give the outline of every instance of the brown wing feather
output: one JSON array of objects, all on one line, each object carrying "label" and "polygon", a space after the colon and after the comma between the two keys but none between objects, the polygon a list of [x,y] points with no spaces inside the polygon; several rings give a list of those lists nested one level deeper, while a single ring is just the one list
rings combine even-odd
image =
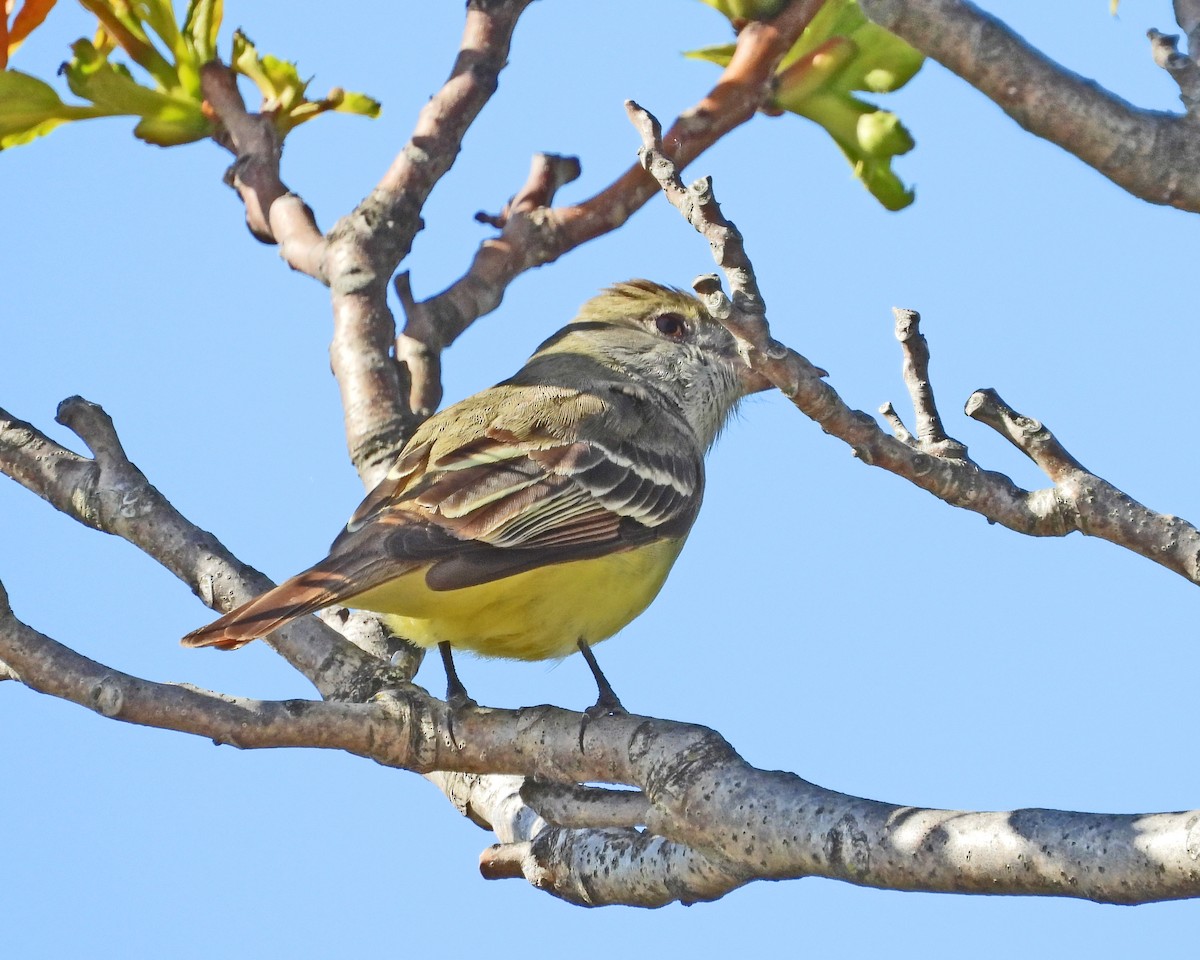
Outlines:
[{"label": "brown wing feather", "polygon": [[347,524],[347,530],[354,531],[360,527],[399,497],[424,472],[432,444],[428,441],[412,444],[402,453],[383,480],[370,491],[354,512]]},{"label": "brown wing feather", "polygon": [[[676,456],[660,452],[680,445],[662,443],[661,431],[686,429],[642,406],[637,395],[615,390],[604,402],[595,393],[567,392],[557,403],[577,405],[562,416],[576,427],[568,440],[552,432],[546,419],[530,415],[545,398],[527,396],[514,386],[481,393],[425,423],[385,478],[363,501],[324,561],[184,638],[184,645],[233,649],[314,610],[346,600],[420,567],[427,567],[426,582],[434,590],[448,590],[487,582],[540,566],[631,548],[659,537],[685,535],[696,515],[703,483],[703,466],[699,454]],[[452,442],[462,419],[492,423],[465,443]]]}]

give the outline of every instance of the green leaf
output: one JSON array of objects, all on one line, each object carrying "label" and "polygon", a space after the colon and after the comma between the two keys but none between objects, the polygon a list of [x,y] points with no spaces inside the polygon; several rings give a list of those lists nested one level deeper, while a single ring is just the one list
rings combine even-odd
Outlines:
[{"label": "green leaf", "polygon": [[168,94],[137,84],[127,67],[111,62],[87,40],[79,40],[72,46],[75,56],[63,66],[62,71],[72,92],[111,113],[136,114],[154,113],[175,99]]},{"label": "green leaf", "polygon": [[171,0],[134,0],[130,7],[139,20],[144,21],[162,40],[177,58],[186,51]]},{"label": "green leaf", "polygon": [[295,64],[267,54],[259,54],[253,43],[240,30],[234,33],[232,62],[235,70],[253,80],[263,96],[262,113],[273,113],[276,126],[281,135],[285,135],[297,126],[321,114],[332,110],[376,118],[382,110],[379,102],[361,93],[347,92],[335,87],[325,99],[309,100],[306,95],[309,81],[301,79]]},{"label": "green leaf", "polygon": [[98,111],[91,115],[134,115],[142,118],[134,132],[139,138],[158,145],[172,145],[195,141],[210,134],[213,126],[203,113],[201,102],[181,94],[167,93],[138,84],[125,65],[110,62],[105,52],[98,50],[88,40],[79,40],[73,45],[74,57],[64,65],[62,71],[72,92],[94,104]]},{"label": "green leaf", "polygon": [[724,68],[729,64],[736,49],[735,44],[721,44],[684,52],[685,57],[702,60],[714,63]]},{"label": "green leaf", "polygon": [[264,99],[262,111],[288,111],[303,103],[307,82],[301,80],[295,65],[268,54],[260,55],[251,41],[240,30],[235,32],[234,39],[233,65],[236,70],[251,79],[259,89]]},{"label": "green leaf", "polygon": [[65,122],[67,118],[50,117],[37,122],[11,126],[0,118],[0,151],[15,146],[22,145],[47,134],[56,127]]},{"label": "green leaf", "polygon": [[140,15],[147,4],[155,0],[144,0],[132,7],[122,0],[79,0],[82,6],[97,17],[101,27],[134,61],[151,75],[160,89],[169,90],[178,86],[178,77],[173,65],[155,48],[146,32]]},{"label": "green leaf", "polygon": [[356,92],[344,92],[334,109],[340,112],[364,116],[374,119],[380,115],[382,107],[380,102],[362,93]]},{"label": "green leaf", "polygon": [[[217,38],[223,12],[223,0],[189,0],[182,27],[177,24],[172,0],[80,0],[81,4],[98,18],[100,26],[94,41],[82,38],[72,46],[74,56],[61,70],[71,91],[89,104],[76,106],[64,103],[52,87],[28,75],[11,73],[0,84],[0,147],[26,142],[66,121],[108,115],[129,115],[139,118],[133,133],[147,142],[165,146],[191,142],[211,135],[214,127],[205,112],[200,81],[200,67],[217,57]],[[258,51],[239,30],[233,39],[232,67],[255,82],[263,96],[262,112],[270,116],[281,134],[323,112],[336,111],[374,117],[380,114],[380,104],[368,96],[335,88],[325,99],[309,100],[306,95],[309,81],[301,78],[295,64]],[[150,75],[151,83],[139,82],[126,64],[111,59],[118,47]],[[165,48],[173,60],[162,55]]]},{"label": "green leaf", "polygon": [[217,58],[217,36],[223,17],[223,0],[190,0],[185,16],[183,32],[189,38],[198,60],[201,65]]},{"label": "green leaf", "polygon": [[23,110],[53,109],[64,105],[58,94],[50,85],[35,77],[15,70],[0,71],[0,117]]},{"label": "green leaf", "polygon": [[23,73],[9,70],[0,72],[0,150],[25,143],[45,134],[64,122],[101,115],[95,108],[65,104],[53,88],[39,79]]},{"label": "green leaf", "polygon": [[794,111],[821,125],[833,138],[853,167],[855,174],[886,209],[895,211],[911,204],[916,195],[907,189],[891,169],[891,159],[912,149],[914,141],[897,116],[857,98],[841,93],[824,92],[807,99],[800,110]]},{"label": "green leaf", "polygon": [[853,42],[857,52],[856,56],[844,62],[836,78],[831,78],[831,87],[842,91],[893,92],[913,77],[925,60],[923,55],[896,36],[866,18],[855,0],[830,0],[821,9],[797,42],[783,59],[779,70],[781,74],[798,61],[810,56],[835,37]]},{"label": "green leaf", "polygon": [[[868,20],[854,0],[827,0],[779,65],[772,107],[808,118],[824,127],[853,165],[855,173],[886,208],[896,211],[912,202],[914,193],[904,187],[891,168],[891,159],[912,149],[914,140],[896,116],[853,95],[857,91],[887,94],[905,85],[920,68],[925,58],[901,39]],[[730,44],[693,50],[685,55],[727,66],[737,48]],[[729,1],[703,0],[728,14]]]},{"label": "green leaf", "polygon": [[145,116],[135,127],[134,132],[139,139],[158,146],[170,146],[179,145],[204,139],[212,133],[212,126],[200,112],[189,109],[181,109],[174,105],[166,105],[154,114]]}]

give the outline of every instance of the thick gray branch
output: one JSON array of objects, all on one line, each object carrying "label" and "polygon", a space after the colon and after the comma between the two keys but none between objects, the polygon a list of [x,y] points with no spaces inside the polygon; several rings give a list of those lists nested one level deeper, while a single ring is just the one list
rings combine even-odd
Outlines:
[{"label": "thick gray branch", "polygon": [[[62,447],[32,426],[0,409],[0,470],[69,516],[93,528],[128,540],[185,582],[211,608],[225,611],[273,586],[266,576],[239,561],[210,533],[199,528],[183,517],[126,456],[108,415],[97,405],[77,397],[62,402],[57,419],[77,434],[95,454],[90,460]],[[377,621],[355,613],[346,629],[352,631],[358,646],[309,617],[273,634],[269,642],[326,696],[346,696],[373,683],[375,675],[400,644],[383,633]]]},{"label": "thick gray branch", "polygon": [[340,389],[350,457],[368,490],[379,481],[425,411],[414,414],[409,406],[404,372],[394,356],[395,322],[387,303],[387,284],[423,225],[420,215],[429,194],[456,158],[466,131],[497,88],[499,73],[506,63],[515,21],[532,0],[469,0],[461,46],[449,78],[421,112],[413,133],[369,196],[322,237],[311,210],[283,184],[280,173],[281,145],[270,116],[248,112],[237,89],[235,73],[221,63],[206,64],[202,77],[205,97],[220,122],[216,139],[238,157],[226,176],[245,204],[247,224],[258,240],[280,243],[281,256],[293,267],[330,286],[334,324],[330,361]]},{"label": "thick gray branch", "polygon": [[1073,154],[1135,196],[1154,203],[1165,204],[1200,213],[1200,138],[1192,118],[1136,108],[1093,82],[1076,75],[1036,50],[1000,21],[966,0],[859,0],[864,13],[970,83],[995,102],[1022,127]]},{"label": "thick gray branch", "polygon": [[380,480],[420,419],[409,407],[404,373],[392,354],[397,331],[387,300],[388,283],[423,225],[420,215],[429,194],[457,157],[465,133],[497,88],[499,74],[506,63],[516,20],[532,0],[470,0],[460,50],[448,80],[423,108],[409,140],[371,193],[329,233],[328,271],[335,325],[330,359],[340,387],[351,459],[368,489]]},{"label": "thick gray branch", "polygon": [[[473,708],[453,717],[453,742],[448,707],[415,687],[400,683],[361,703],[256,700],[134,678],[77,654],[17,620],[0,586],[0,659],[32,689],[79,703],[108,718],[197,734],[244,748],[299,746],[340,749],[393,766],[430,774],[465,813],[494,829],[502,843],[485,854],[482,865],[487,876],[522,874],[542,888],[574,902],[652,905],[714,898],[753,879],[779,879],[816,875],[867,885],[914,890],[1062,895],[1125,903],[1200,895],[1200,813],[1114,816],[1030,810],[1011,813],[970,813],[919,809],[844,796],[785,773],[757,770],[745,763],[719,735],[705,728],[635,716],[599,717],[580,734],[581,715],[547,706],[514,711]],[[544,808],[540,817],[521,799],[521,782],[514,774],[550,783],[610,782],[636,786],[642,794],[606,797],[602,792],[532,787],[530,799]],[[609,825],[633,817],[647,830]],[[600,825],[578,825],[595,806]],[[568,825],[549,822],[557,813]]]},{"label": "thick gray branch", "polygon": [[[80,704],[110,719],[198,735],[240,748],[289,747],[336,748],[396,766],[418,769],[438,763],[438,730],[445,729],[445,705],[416,688],[398,682],[389,696],[377,696],[367,703],[303,700],[265,701],[216,693],[187,685],[158,683],[134,677],[89,659],[18,621],[0,584],[0,655],[22,682],[34,690]],[[428,737],[408,740],[397,734],[405,729],[431,731]],[[452,753],[447,740],[440,749]]]}]

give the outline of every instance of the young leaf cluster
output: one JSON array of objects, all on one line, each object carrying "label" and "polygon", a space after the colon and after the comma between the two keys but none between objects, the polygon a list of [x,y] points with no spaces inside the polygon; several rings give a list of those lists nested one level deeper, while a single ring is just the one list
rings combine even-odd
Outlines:
[{"label": "young leaf cluster", "polygon": [[[26,143],[67,122],[105,116],[131,116],[139,119],[133,133],[148,143],[167,147],[201,140],[215,133],[215,122],[204,101],[200,78],[202,65],[218,58],[217,39],[223,16],[223,0],[191,0],[180,23],[171,0],[78,0],[98,21],[93,39],[81,38],[71,45],[73,56],[59,69],[72,93],[84,103],[69,103],[45,80],[9,68],[0,73],[0,149]],[[300,77],[295,64],[259,52],[239,30],[233,37],[231,67],[253,81],[263,95],[263,112],[272,117],[281,138],[299,124],[329,110],[377,117],[380,104],[367,96],[335,88],[324,98],[310,101],[306,94],[308,82]],[[28,0],[9,28],[6,22],[0,50],[6,56],[43,20],[56,0]]]},{"label": "young leaf cluster", "polygon": [[[915,197],[892,170],[892,159],[913,149],[914,140],[896,115],[854,95],[858,91],[883,94],[901,88],[919,69],[925,57],[905,42],[867,19],[855,0],[831,0],[825,4],[778,67],[772,107],[777,113],[788,112],[806,117],[823,127],[847,157],[857,176],[882,205],[893,211],[909,205]],[[737,25],[744,20],[773,16],[779,4],[771,0],[703,0],[729,17]],[[735,49],[733,44],[698,49],[685,55],[727,66]]]}]

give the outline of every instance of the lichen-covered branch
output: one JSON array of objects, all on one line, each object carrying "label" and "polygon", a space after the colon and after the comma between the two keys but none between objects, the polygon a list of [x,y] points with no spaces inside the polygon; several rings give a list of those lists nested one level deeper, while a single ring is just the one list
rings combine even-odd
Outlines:
[{"label": "lichen-covered branch", "polygon": [[[88,526],[129,541],[181,579],[210,607],[225,611],[272,586],[270,579],[235,558],[214,536],[185,519],[126,456],[108,415],[97,405],[74,396],[60,404],[57,420],[77,434],[95,455],[90,460],[59,445],[31,425],[0,409],[0,470],[63,512]],[[326,696],[346,696],[373,684],[381,660],[386,662],[402,645],[383,631],[377,619],[356,612],[336,632],[309,618],[271,636],[269,643]]]},{"label": "lichen-covered branch", "polygon": [[967,413],[999,430],[1033,458],[1055,484],[1051,489],[1024,491],[1003,474],[983,469],[966,456],[966,447],[944,435],[928,379],[928,347],[919,331],[919,315],[914,311],[897,311],[896,333],[904,349],[906,382],[917,411],[918,437],[912,437],[893,410],[885,416],[901,429],[897,437],[888,436],[867,413],[850,408],[807,359],[774,339],[765,318],[765,306],[740,234],[721,212],[707,179],[684,188],[677,168],[664,150],[657,121],[636,104],[629,104],[631,118],[643,137],[642,160],[670,201],[708,241],[729,282],[734,298],[728,300],[714,277],[701,277],[694,286],[712,314],[727,326],[745,348],[755,370],[782,391],[803,412],[828,432],[849,444],[861,460],[893,472],[953,505],[969,509],[1015,531],[1036,536],[1062,536],[1074,531],[1104,539],[1151,559],[1200,586],[1200,530],[1186,520],[1153,511],[1076,463],[1040,423],[1016,416],[993,394],[978,391],[967,404]]},{"label": "lichen-covered branch", "polygon": [[[365,702],[261,701],[135,678],[79,655],[17,620],[0,586],[0,658],[32,689],[78,703],[108,718],[190,733],[243,748],[308,747],[343,750],[392,766],[430,774],[466,814],[495,830],[500,841],[480,861],[485,877],[524,876],[537,886],[574,903],[652,905],[717,898],[750,880],[822,876],[859,884],[910,890],[1060,895],[1123,903],[1200,896],[1200,812],[1139,815],[1099,815],[1040,810],[976,813],[920,809],[854,798],[817,786],[791,774],[753,769],[713,730],[629,715],[596,718],[580,736],[582,715],[547,706],[514,711],[473,708],[456,712],[450,737],[450,709],[418,688],[395,682]],[[605,781],[639,787],[628,799],[603,791],[541,786],[545,783]]]},{"label": "lichen-covered branch", "polygon": [[[1137,108],[1107,90],[1061,66],[1024,41],[1005,24],[966,0],[860,0],[860,6],[872,20],[893,32],[967,81],[996,103],[1023,128],[1073,154],[1139,199],[1200,213],[1200,182],[1194,174],[1200,167],[1200,143],[1192,117]],[[1189,86],[1191,82],[1182,74],[1177,77]]]}]

